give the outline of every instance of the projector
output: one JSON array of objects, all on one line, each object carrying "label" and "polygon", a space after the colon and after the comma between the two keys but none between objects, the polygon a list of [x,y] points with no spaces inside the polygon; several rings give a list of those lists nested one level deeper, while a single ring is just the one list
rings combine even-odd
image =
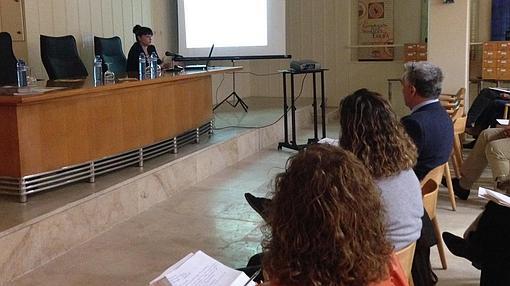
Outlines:
[{"label": "projector", "polygon": [[318,63],[312,60],[301,60],[297,61],[292,61],[290,64],[290,68],[295,71],[299,72],[303,71],[316,70],[321,69],[321,65]]}]

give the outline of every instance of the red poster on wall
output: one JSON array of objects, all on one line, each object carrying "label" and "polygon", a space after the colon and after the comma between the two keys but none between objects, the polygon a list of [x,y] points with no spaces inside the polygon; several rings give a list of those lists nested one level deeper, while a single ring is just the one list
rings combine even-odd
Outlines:
[{"label": "red poster on wall", "polygon": [[[394,43],[394,28],[393,5],[393,0],[358,0],[359,29],[358,30],[358,41],[359,45],[390,45]],[[391,47],[376,47],[372,48],[358,48],[358,59],[361,61],[365,60],[376,61],[385,61],[394,59],[394,49]]]}]

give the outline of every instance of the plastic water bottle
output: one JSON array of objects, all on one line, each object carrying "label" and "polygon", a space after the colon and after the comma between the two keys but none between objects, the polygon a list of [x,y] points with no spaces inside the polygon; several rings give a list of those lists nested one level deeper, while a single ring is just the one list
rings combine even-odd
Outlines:
[{"label": "plastic water bottle", "polygon": [[156,53],[154,52],[150,55],[149,59],[150,71],[150,75],[151,79],[153,79],[157,77],[157,62],[158,58]]},{"label": "plastic water bottle", "polygon": [[17,62],[16,66],[17,72],[17,81],[18,87],[25,87],[28,85],[27,78],[27,73],[26,66],[25,62],[21,59],[20,58]]},{"label": "plastic water bottle", "polygon": [[94,83],[96,85],[101,85],[103,81],[102,60],[100,56],[98,55],[97,54],[94,60],[94,71],[93,69]]},{"label": "plastic water bottle", "polygon": [[145,54],[142,51],[139,56],[139,67],[138,65],[139,73],[139,79],[142,80],[145,78],[145,73],[147,65],[147,62]]}]

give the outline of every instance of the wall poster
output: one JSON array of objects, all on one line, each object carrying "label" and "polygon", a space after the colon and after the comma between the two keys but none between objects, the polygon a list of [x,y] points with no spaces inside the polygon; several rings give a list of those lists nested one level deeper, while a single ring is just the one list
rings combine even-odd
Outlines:
[{"label": "wall poster", "polygon": [[[359,45],[388,45],[394,43],[394,25],[393,4],[393,0],[358,0],[358,13],[359,17],[358,40]],[[388,61],[394,59],[394,48],[382,47],[378,47],[374,48],[358,48],[358,60],[363,61]]]}]

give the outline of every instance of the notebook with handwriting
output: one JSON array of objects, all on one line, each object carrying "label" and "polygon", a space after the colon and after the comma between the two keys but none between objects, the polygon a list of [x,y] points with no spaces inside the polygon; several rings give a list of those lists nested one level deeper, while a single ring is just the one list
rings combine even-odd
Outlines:
[{"label": "notebook with handwriting", "polygon": [[191,253],[167,269],[157,278],[150,282],[150,286],[209,286],[213,285],[218,286],[255,286],[256,284],[243,272],[228,267],[201,251],[195,253]]}]

